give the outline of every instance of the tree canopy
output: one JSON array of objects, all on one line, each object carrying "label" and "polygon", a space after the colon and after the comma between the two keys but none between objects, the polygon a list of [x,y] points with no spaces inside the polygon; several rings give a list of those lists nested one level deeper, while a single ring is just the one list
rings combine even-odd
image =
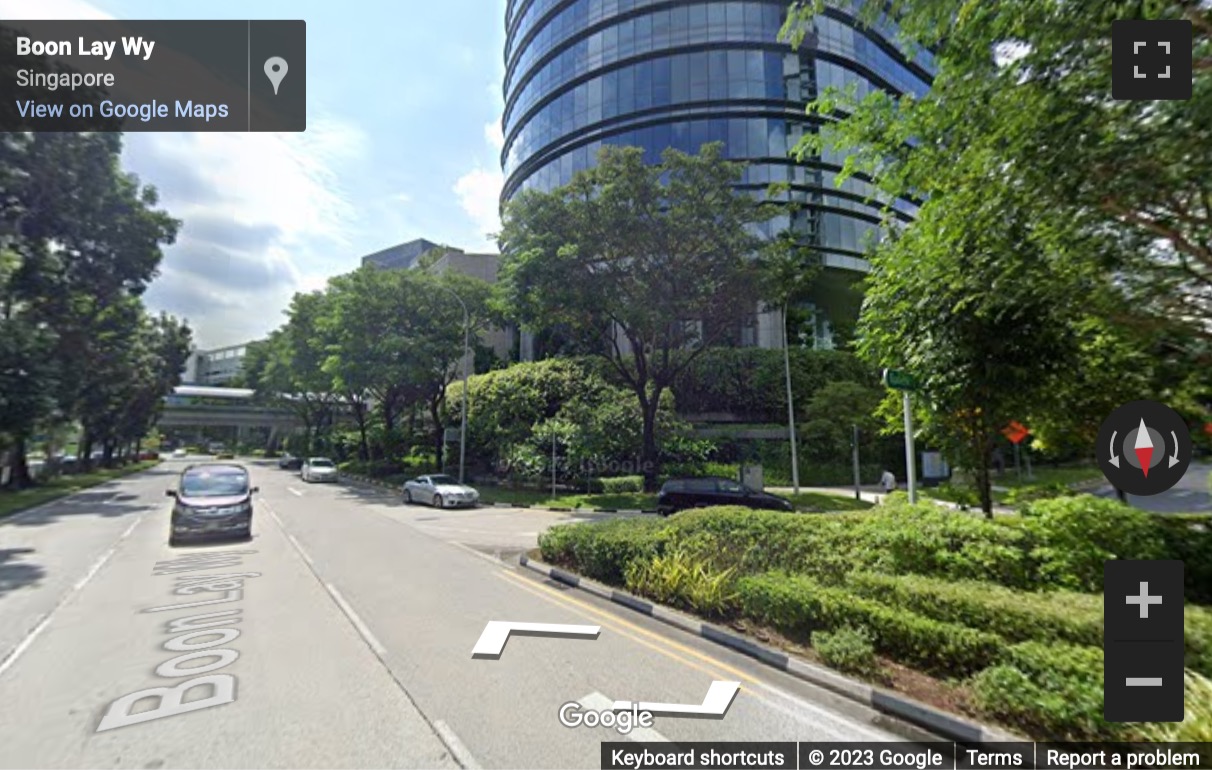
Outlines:
[{"label": "tree canopy", "polygon": [[776,214],[774,207],[734,191],[741,167],[724,159],[720,143],[704,145],[698,156],[667,149],[659,164],[645,164],[642,149],[604,146],[595,166],[577,174],[570,184],[549,192],[524,191],[506,206],[501,237],[504,294],[515,318],[532,327],[560,326],[597,339],[596,353],[606,358],[639,403],[643,428],[643,470],[647,486],[654,487],[659,469],[656,422],[661,396],[702,350],[725,341],[756,308],[764,290],[759,278],[760,241],[753,228]]}]

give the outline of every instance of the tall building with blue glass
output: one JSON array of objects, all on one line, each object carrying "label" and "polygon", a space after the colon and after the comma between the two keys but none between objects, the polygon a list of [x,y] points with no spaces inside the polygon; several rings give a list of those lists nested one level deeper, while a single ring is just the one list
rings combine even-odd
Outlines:
[{"label": "tall building with blue glass", "polygon": [[[799,213],[767,223],[767,235],[791,228],[820,251],[828,269],[812,301],[819,309],[815,344],[830,344],[830,318],[858,312],[858,295],[853,285],[869,268],[863,257],[866,238],[878,238],[882,204],[869,182],[853,177],[839,187],[834,180],[845,159],[832,152],[800,162],[788,155],[805,131],[815,131],[805,105],[828,87],[855,85],[861,95],[873,89],[920,95],[928,90],[932,65],[927,52],[911,58],[897,49],[891,29],[862,29],[847,12],[834,8],[817,17],[798,51],[777,39],[788,5],[782,0],[510,0],[506,14],[507,26],[502,203],[524,189],[550,190],[569,182],[575,173],[592,165],[602,144],[640,146],[653,163],[668,146],[694,154],[704,142],[723,142],[728,157],[748,164],[738,188],[759,194],[775,181],[787,183]],[[737,343],[773,347],[781,345],[780,322],[770,314],[756,314]],[[896,216],[910,219],[917,210],[909,201],[892,201]]]}]

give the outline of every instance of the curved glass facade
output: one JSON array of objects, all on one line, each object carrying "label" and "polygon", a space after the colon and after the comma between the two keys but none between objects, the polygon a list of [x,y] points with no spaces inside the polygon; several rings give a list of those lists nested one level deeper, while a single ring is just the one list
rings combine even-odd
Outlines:
[{"label": "curved glass facade", "polygon": [[[832,267],[865,272],[864,238],[877,237],[881,202],[866,202],[876,191],[862,179],[852,178],[839,187],[833,180],[844,159],[830,153],[800,162],[787,155],[805,131],[815,130],[805,113],[806,104],[830,86],[920,94],[928,90],[932,63],[927,53],[912,59],[899,52],[889,29],[859,30],[849,15],[833,9],[818,17],[798,52],[776,39],[786,11],[785,0],[511,0],[505,17],[507,26],[503,166],[506,178],[502,202],[525,188],[549,190],[569,182],[575,173],[592,165],[602,145],[638,145],[654,163],[667,146],[693,153],[705,142],[723,141],[727,157],[748,163],[740,188],[760,194],[771,181],[790,184],[789,196],[804,205],[793,221],[771,222],[768,234],[791,227],[822,250]],[[894,210],[907,219],[917,211],[908,201],[894,201]]]}]

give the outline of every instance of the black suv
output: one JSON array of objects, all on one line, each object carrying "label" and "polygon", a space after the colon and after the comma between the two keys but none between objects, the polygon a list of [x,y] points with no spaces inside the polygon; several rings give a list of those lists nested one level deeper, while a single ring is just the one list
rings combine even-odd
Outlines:
[{"label": "black suv", "polygon": [[683,509],[721,505],[738,505],[756,509],[795,511],[794,506],[790,500],[768,493],[751,489],[736,481],[718,477],[699,477],[691,478],[671,479],[664,484],[658,495],[657,508],[661,515],[666,516]]}]

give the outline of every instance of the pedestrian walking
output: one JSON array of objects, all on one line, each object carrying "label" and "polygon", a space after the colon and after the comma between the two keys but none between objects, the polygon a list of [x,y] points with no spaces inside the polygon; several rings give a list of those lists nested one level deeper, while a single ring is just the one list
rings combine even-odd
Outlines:
[{"label": "pedestrian walking", "polygon": [[883,489],[885,493],[891,493],[897,489],[897,483],[895,475],[889,470],[885,470],[880,480],[880,485]]}]

